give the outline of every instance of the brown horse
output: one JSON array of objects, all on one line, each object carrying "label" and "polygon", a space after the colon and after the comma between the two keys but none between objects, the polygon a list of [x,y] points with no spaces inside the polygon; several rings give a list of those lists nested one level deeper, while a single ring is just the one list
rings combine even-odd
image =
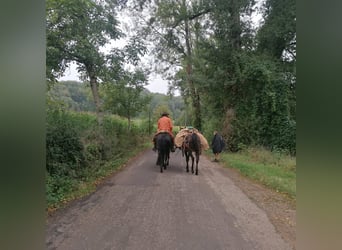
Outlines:
[{"label": "brown horse", "polygon": [[[182,146],[182,155],[186,157],[186,171],[189,172],[189,159],[191,156],[192,164],[191,169],[192,175],[194,172],[194,159],[195,157],[196,159],[196,163],[195,174],[198,175],[198,165],[199,159],[201,152],[201,142],[199,137],[196,133],[192,133],[185,136]],[[194,157],[193,152],[196,156]]]}]

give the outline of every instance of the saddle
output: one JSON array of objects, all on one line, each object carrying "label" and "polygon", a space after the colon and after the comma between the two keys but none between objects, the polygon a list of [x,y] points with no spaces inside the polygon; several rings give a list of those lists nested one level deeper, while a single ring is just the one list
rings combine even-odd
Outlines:
[{"label": "saddle", "polygon": [[166,130],[159,130],[155,135],[155,137],[160,134],[169,134],[173,140],[174,137],[172,133]]}]

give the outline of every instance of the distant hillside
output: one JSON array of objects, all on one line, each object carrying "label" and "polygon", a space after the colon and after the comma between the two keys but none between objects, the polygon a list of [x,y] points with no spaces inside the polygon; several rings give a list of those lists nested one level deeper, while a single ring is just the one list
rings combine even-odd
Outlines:
[{"label": "distant hillside", "polygon": [[86,111],[95,112],[95,106],[91,92],[90,88],[88,85],[81,82],[73,81],[61,81],[54,85],[50,90],[48,94],[50,97],[57,101],[61,101],[65,104],[68,109],[76,111]]},{"label": "distant hillside", "polygon": [[[95,112],[95,107],[91,91],[88,85],[84,83],[75,81],[60,81],[51,88],[48,94],[50,97],[57,101],[60,101],[64,103],[68,109],[76,111],[86,111]],[[185,105],[182,97],[178,96],[173,96],[171,97],[167,95],[158,93],[153,93],[146,89],[142,93],[142,95],[147,95],[151,96],[151,101],[148,110],[143,111],[139,114],[137,118],[144,118],[148,117],[150,111],[152,114],[158,107],[162,106],[166,106],[171,113],[172,117],[176,124],[183,124],[184,118],[184,109]]]}]

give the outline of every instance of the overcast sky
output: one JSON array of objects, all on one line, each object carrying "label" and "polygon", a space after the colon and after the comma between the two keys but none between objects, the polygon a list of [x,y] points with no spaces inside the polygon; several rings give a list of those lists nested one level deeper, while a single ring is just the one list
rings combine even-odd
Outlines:
[{"label": "overcast sky", "polygon": [[[150,77],[150,79],[149,84],[145,87],[151,92],[156,93],[167,94],[168,88],[168,86],[167,81],[163,80],[159,75],[155,77]],[[69,68],[67,68],[63,77],[58,79],[61,81],[67,81],[69,80],[80,81],[76,68],[76,64],[71,64]]]}]

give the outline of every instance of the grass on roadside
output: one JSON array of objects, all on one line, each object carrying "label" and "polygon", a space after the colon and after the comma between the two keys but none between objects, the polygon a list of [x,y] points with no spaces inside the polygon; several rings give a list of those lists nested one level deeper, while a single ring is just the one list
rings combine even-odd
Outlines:
[{"label": "grass on roadside", "polygon": [[221,158],[226,166],[238,169],[242,174],[267,186],[278,192],[284,193],[290,196],[291,198],[296,199],[296,158],[281,153],[271,152],[262,148],[250,148],[238,153],[222,153]]}]

